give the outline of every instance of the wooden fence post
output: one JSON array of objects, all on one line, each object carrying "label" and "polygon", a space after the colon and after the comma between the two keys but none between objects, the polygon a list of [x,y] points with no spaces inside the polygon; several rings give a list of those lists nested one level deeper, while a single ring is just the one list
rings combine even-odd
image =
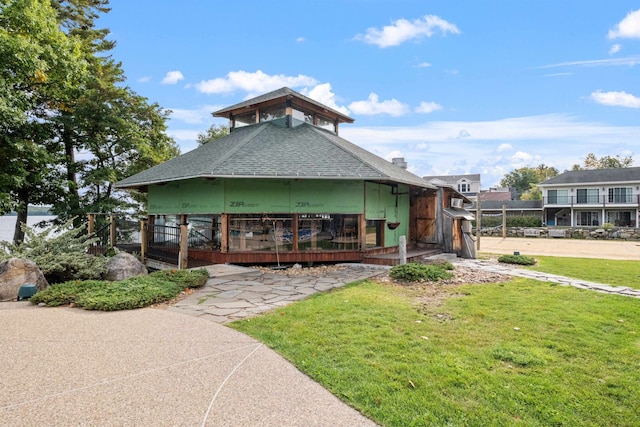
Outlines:
[{"label": "wooden fence post", "polygon": [[110,236],[109,240],[110,244],[110,247],[115,247],[116,245],[116,219],[115,217],[112,213],[109,218],[110,218]]},{"label": "wooden fence post", "polygon": [[476,219],[477,237],[476,235],[477,252],[479,252],[481,247],[480,243],[481,241],[481,219],[482,215],[481,200],[481,193],[479,192],[477,196],[477,207],[476,211],[477,215]]},{"label": "wooden fence post", "polygon": [[503,218],[502,225],[502,237],[505,238],[506,238],[507,231],[506,227],[506,204],[503,204],[502,207],[502,220]]},{"label": "wooden fence post", "polygon": [[187,215],[181,215],[180,224],[180,236],[179,263],[179,269],[188,269],[188,230]]}]

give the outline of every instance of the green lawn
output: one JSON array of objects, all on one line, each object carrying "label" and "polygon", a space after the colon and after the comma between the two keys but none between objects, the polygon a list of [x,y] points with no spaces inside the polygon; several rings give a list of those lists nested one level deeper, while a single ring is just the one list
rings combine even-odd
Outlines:
[{"label": "green lawn", "polygon": [[625,286],[633,288],[640,289],[640,262],[636,261],[625,261],[600,259],[572,258],[541,256],[537,256],[538,265],[528,268],[533,270],[546,272],[599,283],[603,283],[618,286]]},{"label": "green lawn", "polygon": [[390,426],[430,425],[499,426],[521,425],[526,426],[640,426],[640,300],[609,295],[525,279],[518,279],[506,283],[483,285],[446,286],[443,291],[450,294],[439,306],[425,297],[433,287],[404,287],[367,281],[313,297],[263,316],[230,325],[263,341],[336,395],[378,423]]}]

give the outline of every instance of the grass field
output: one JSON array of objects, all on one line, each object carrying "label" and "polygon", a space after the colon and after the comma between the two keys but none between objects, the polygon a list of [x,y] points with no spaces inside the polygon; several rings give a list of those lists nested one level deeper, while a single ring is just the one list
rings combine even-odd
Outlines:
[{"label": "grass field", "polygon": [[637,261],[627,261],[602,259],[570,258],[541,256],[536,258],[537,265],[528,268],[532,270],[541,271],[599,283],[603,283],[618,286],[625,286],[633,288],[640,288],[640,263]]},{"label": "grass field", "polygon": [[[506,283],[462,286],[442,285],[401,286],[367,281],[332,292],[320,294],[272,313],[230,325],[263,341],[333,393],[381,425],[394,426],[429,425],[507,426],[511,425],[534,426],[570,425],[605,426],[640,426],[640,387],[640,303],[637,299],[603,294],[531,280],[517,279]],[[544,257],[536,269],[561,269],[553,273],[569,275],[569,266],[576,264],[574,276],[594,281],[601,264],[564,259],[559,267]],[[615,280],[628,283],[637,273],[633,266],[607,260],[607,270],[623,272]]]}]

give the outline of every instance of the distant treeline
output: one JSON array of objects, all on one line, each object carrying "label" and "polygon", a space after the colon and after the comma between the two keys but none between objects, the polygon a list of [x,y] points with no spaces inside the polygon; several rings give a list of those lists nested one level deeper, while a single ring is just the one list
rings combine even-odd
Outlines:
[{"label": "distant treeline", "polygon": [[[31,216],[48,216],[53,215],[50,211],[51,207],[49,206],[29,206],[28,215]],[[17,216],[16,212],[11,212],[4,215],[6,216]]]}]

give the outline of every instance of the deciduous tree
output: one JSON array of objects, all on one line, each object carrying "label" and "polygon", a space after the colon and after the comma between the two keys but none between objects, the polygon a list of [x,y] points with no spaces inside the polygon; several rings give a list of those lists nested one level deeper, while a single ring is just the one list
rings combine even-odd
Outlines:
[{"label": "deciduous tree", "polygon": [[631,155],[625,156],[616,155],[615,157],[608,155],[598,158],[595,154],[590,153],[583,159],[583,165],[575,164],[572,169],[575,170],[591,170],[596,169],[619,168],[633,167],[633,159]]},{"label": "deciduous tree", "polygon": [[[529,192],[533,188],[531,184],[536,184],[546,180],[555,176],[558,174],[558,169],[542,164],[535,167],[523,167],[510,172],[500,181],[500,185],[504,187],[512,187],[516,189],[517,196],[520,199],[523,194]],[[530,194],[526,197],[533,197],[533,194]]]},{"label": "deciduous tree", "polygon": [[207,131],[203,133],[199,133],[197,137],[197,141],[199,145],[203,145],[210,142],[223,137],[229,134],[229,127],[225,125],[219,125],[213,124]]}]

